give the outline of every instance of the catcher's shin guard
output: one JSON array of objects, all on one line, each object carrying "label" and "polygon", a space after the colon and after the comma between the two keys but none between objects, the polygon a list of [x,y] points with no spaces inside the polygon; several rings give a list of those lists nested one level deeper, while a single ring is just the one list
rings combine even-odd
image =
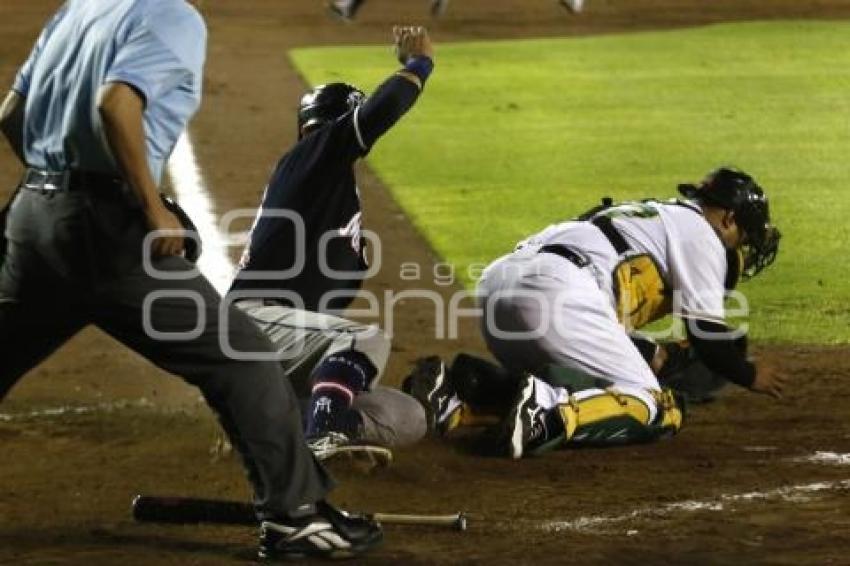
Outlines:
[{"label": "catcher's shin guard", "polygon": [[610,389],[587,389],[576,395],[571,395],[568,403],[557,406],[558,413],[564,425],[564,435],[559,442],[552,442],[550,448],[567,442],[579,445],[593,446],[616,445],[651,441],[676,434],[681,427],[683,418],[683,410],[681,405],[669,390],[652,392],[657,408],[657,416],[650,422],[651,411],[644,401],[638,397]]}]

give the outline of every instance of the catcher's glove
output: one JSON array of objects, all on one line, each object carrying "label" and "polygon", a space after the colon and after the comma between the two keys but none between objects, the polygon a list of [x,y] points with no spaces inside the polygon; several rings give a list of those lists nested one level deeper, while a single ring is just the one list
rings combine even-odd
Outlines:
[{"label": "catcher's glove", "polygon": [[711,371],[697,356],[694,350],[685,342],[672,342],[660,345],[667,351],[667,360],[658,372],[658,380],[662,387],[669,388],[682,395],[688,403],[697,404],[715,401],[717,393],[729,382],[724,377]]}]

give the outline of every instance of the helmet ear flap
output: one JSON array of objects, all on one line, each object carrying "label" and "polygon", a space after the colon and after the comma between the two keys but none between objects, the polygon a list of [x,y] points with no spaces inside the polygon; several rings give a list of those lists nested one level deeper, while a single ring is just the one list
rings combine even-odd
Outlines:
[{"label": "helmet ear flap", "polygon": [[309,129],[335,120],[354,109],[365,100],[365,94],[355,87],[346,83],[330,83],[316,87],[301,98],[298,110],[298,130],[299,138]]}]

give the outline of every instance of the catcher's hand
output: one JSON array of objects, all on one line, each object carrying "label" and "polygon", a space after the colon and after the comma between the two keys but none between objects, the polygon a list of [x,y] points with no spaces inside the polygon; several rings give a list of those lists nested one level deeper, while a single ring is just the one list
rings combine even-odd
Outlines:
[{"label": "catcher's hand", "polygon": [[434,60],[434,52],[432,44],[427,31],[424,27],[418,26],[393,26],[393,32],[396,57],[402,65],[406,65],[409,59],[424,56]]},{"label": "catcher's hand", "polygon": [[695,404],[713,402],[720,390],[728,383],[726,379],[720,375],[709,370],[687,343],[670,342],[661,345],[652,364],[652,368],[655,372],[661,385],[674,390],[685,397],[688,403]]},{"label": "catcher's hand", "polygon": [[781,400],[784,388],[787,383],[787,375],[773,367],[769,365],[759,364],[757,367],[756,377],[750,389],[755,392],[768,395]]}]

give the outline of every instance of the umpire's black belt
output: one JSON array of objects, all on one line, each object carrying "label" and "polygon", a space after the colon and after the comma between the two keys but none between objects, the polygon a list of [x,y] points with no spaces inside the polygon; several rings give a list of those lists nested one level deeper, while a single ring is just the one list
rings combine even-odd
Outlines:
[{"label": "umpire's black belt", "polygon": [[571,262],[578,267],[581,268],[587,267],[590,263],[589,259],[563,244],[548,244],[541,247],[538,253],[549,253],[557,255]]},{"label": "umpire's black belt", "polygon": [[45,192],[50,191],[87,191],[107,193],[113,191],[116,196],[120,194],[125,184],[123,178],[108,174],[75,170],[68,170],[60,172],[43,171],[37,169],[27,168],[20,186],[26,189]]}]

